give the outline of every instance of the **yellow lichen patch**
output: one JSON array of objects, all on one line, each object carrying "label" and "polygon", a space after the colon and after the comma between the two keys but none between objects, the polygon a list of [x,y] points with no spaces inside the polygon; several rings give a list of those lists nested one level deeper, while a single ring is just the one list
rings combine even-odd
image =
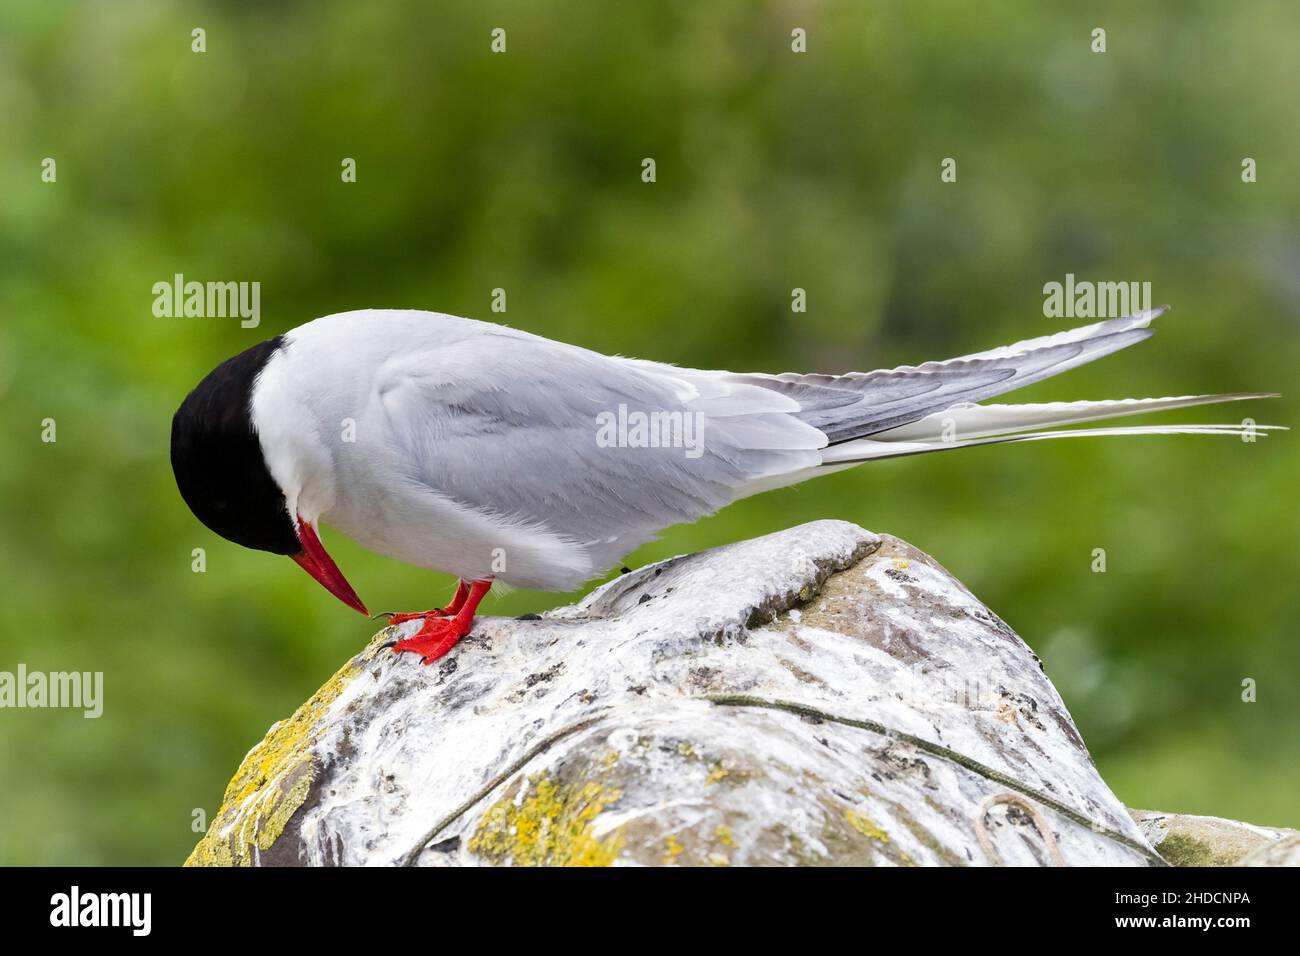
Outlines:
[{"label": "yellow lichen patch", "polygon": [[910,561],[902,558],[894,558],[891,563],[896,570],[906,570],[910,565]]},{"label": "yellow lichen patch", "polygon": [[1173,833],[1166,837],[1157,847],[1159,854],[1172,866],[1197,866],[1201,867],[1233,865],[1239,857],[1217,857],[1211,844],[1184,833]]},{"label": "yellow lichen patch", "polygon": [[727,768],[720,765],[713,768],[706,778],[706,784],[710,785],[719,783],[724,779],[729,776],[730,772]]},{"label": "yellow lichen patch", "polygon": [[623,847],[623,836],[617,831],[601,841],[592,834],[592,824],[606,806],[620,799],[621,792],[592,781],[558,786],[547,773],[524,781],[522,797],[508,793],[484,814],[468,844],[470,851],[493,862],[521,866],[610,866]]},{"label": "yellow lichen patch", "polygon": [[730,866],[730,859],[723,854],[718,852],[713,852],[708,855],[708,861],[710,865],[720,867],[726,867]]},{"label": "yellow lichen patch", "polygon": [[882,830],[869,818],[850,809],[845,811],[845,816],[848,822],[853,829],[865,836],[883,843],[889,843],[889,836]]},{"label": "yellow lichen patch", "polygon": [[247,755],[227,787],[220,810],[184,865],[189,866],[217,866],[252,865],[256,852],[270,849],[296,811],[304,804],[318,769],[311,751],[321,716],[359,672],[354,661],[348,662],[289,718],[276,724]]},{"label": "yellow lichen patch", "polygon": [[715,830],[714,836],[717,841],[725,846],[733,848],[737,846],[731,828],[725,825],[718,825]]},{"label": "yellow lichen patch", "polygon": [[683,853],[685,848],[678,839],[675,834],[670,834],[665,841],[666,854],[664,858],[664,864],[671,864],[676,862],[677,858]]}]

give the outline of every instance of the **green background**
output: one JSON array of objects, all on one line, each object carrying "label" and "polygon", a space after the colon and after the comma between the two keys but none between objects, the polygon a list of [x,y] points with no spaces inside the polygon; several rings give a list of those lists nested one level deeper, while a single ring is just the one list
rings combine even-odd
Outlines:
[{"label": "green background", "polygon": [[[321,314],[363,307],[423,308],[491,319],[595,349],[713,369],[846,371],[943,358],[1082,323],[1044,318],[1042,285],[1065,278],[1152,281],[1155,300],[1174,305],[1154,341],[1016,395],[1015,401],[1290,390],[1300,361],[1300,128],[1296,121],[1300,12],[1293,3],[991,4],[907,2],[537,3],[10,3],[0,6],[0,669],[104,671],[105,715],[95,722],[74,711],[0,711],[0,863],[177,863],[189,852],[195,807],[212,814],[242,754],[368,640],[372,630],[285,559],[242,550],[205,531],[177,497],[168,462],[170,416],[188,389],[224,357]],[[1039,443],[885,462],[744,501],[630,556],[631,565],[831,516],[904,537],[942,561],[1040,652],[1106,779],[1128,805],[1300,826],[1298,439],[1284,433],[1261,442],[1184,437]],[[261,282],[262,327],[245,331],[235,319],[155,319],[151,286],[179,271],[188,278]],[[365,552],[325,531],[330,550],[371,607],[413,609],[441,603],[452,582]],[[1290,398],[1163,416],[1162,421],[1294,421]],[[519,614],[568,602],[568,596],[519,591],[487,602],[487,614]],[[508,290],[508,314],[488,311],[492,288]],[[507,29],[508,53],[489,52],[491,28]],[[790,52],[791,28],[808,30],[808,53]],[[940,183],[942,158],[958,159],[958,182]],[[790,312],[791,288],[807,289],[808,313]],[[1093,27],[1107,29],[1108,52],[1089,52]],[[190,52],[192,28],[207,29],[207,53]],[[57,183],[40,182],[42,158],[57,159]],[[358,182],[341,183],[342,158],[357,159]],[[656,158],[658,182],[641,182],[642,158]],[[194,547],[207,548],[207,573],[191,573]],[[1258,183],[1241,182],[1245,156],[1258,161]],[[57,443],[39,440],[45,417],[57,420]],[[1258,681],[1258,702],[1240,700],[1245,677]],[[1107,573],[1089,570],[1097,547],[1107,550]]]}]

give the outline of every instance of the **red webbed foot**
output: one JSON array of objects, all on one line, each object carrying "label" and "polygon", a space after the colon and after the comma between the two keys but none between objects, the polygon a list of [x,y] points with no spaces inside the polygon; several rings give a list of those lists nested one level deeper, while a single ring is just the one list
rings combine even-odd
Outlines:
[{"label": "red webbed foot", "polygon": [[418,654],[425,665],[429,664],[447,654],[470,629],[469,623],[463,626],[454,618],[440,618],[428,617],[418,632],[410,638],[395,642],[391,647],[395,653],[410,652]]},{"label": "red webbed foot", "polygon": [[461,638],[470,632],[477,607],[490,588],[492,581],[476,581],[467,588],[462,581],[456,597],[461,598],[461,589],[467,591],[453,617],[406,615],[407,620],[423,617],[423,625],[412,637],[395,642],[390,645],[395,653],[409,652],[419,654],[422,662],[427,665],[447,654]]}]

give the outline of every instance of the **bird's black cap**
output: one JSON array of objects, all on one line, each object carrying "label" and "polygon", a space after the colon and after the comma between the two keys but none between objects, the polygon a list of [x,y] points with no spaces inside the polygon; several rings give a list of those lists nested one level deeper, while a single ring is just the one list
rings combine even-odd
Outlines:
[{"label": "bird's black cap", "polygon": [[251,420],[251,392],[259,374],[273,355],[287,345],[282,336],[265,341],[224,362],[205,377],[185,399],[172,420],[171,461],[180,494],[193,513],[208,529],[242,546],[280,554],[296,554],[303,549],[283,495],[270,473]]}]

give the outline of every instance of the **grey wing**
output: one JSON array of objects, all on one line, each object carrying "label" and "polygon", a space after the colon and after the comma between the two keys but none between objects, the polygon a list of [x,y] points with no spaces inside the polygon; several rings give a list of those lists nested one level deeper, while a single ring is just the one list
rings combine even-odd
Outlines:
[{"label": "grey wing", "polygon": [[[837,376],[703,371],[612,357],[487,324],[469,338],[415,352],[393,368],[380,391],[394,442],[405,445],[403,458],[410,478],[487,515],[534,524],[594,550],[596,564],[610,560],[668,526],[708,514],[741,496],[799,481],[850,457],[859,440],[1055,375],[1149,337],[1153,310],[942,362]],[[698,448],[601,442],[602,420],[621,412],[668,414],[698,428]]]},{"label": "grey wing", "polygon": [[[468,507],[499,518],[541,526],[577,544],[609,552],[609,562],[665,527],[709,514],[738,497],[754,480],[818,466],[825,435],[798,418],[799,403],[764,384],[743,381],[731,376],[615,358],[501,328],[408,356],[387,370],[380,393],[392,440],[401,445],[407,476]],[[635,413],[660,414],[661,437],[681,439],[668,447],[647,445],[650,435],[619,431],[620,416],[635,423]]]},{"label": "grey wing", "polygon": [[1146,326],[1165,309],[1156,309],[945,361],[836,376],[791,374],[741,376],[742,381],[762,382],[796,400],[802,408],[801,419],[824,432],[832,445],[887,431],[963,403],[975,402],[1017,389],[1087,363],[1151,337],[1153,332]]}]

